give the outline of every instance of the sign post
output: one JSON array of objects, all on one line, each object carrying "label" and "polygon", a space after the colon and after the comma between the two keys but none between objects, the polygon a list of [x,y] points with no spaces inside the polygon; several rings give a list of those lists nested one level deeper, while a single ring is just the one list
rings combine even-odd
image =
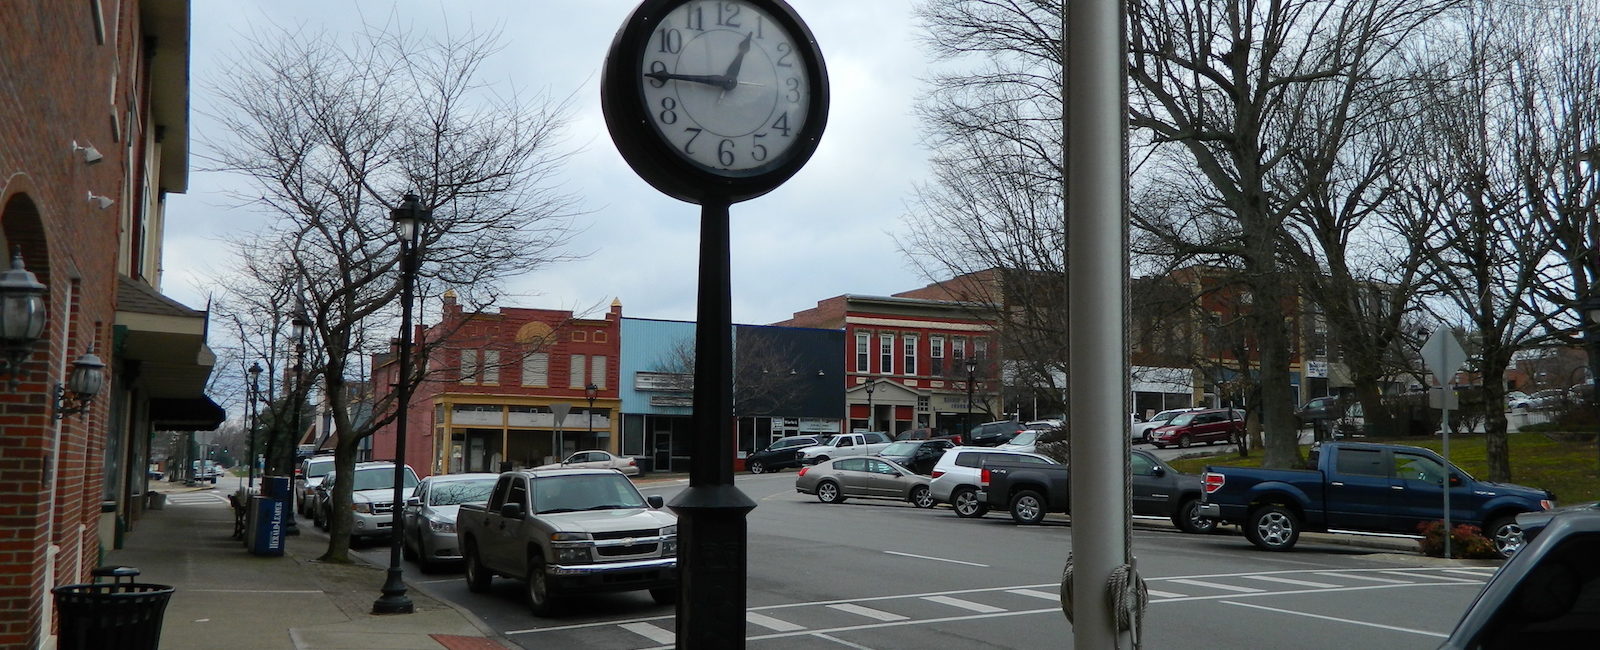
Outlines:
[{"label": "sign post", "polygon": [[1443,531],[1444,555],[1447,559],[1451,557],[1451,481],[1452,477],[1449,447],[1449,410],[1456,406],[1455,385],[1454,377],[1456,372],[1467,360],[1466,352],[1454,335],[1447,327],[1441,327],[1433,332],[1422,348],[1422,358],[1426,367],[1437,377],[1442,378],[1443,390],[1437,403],[1442,410],[1441,432],[1442,438],[1442,454],[1445,464],[1442,482],[1443,500]]}]

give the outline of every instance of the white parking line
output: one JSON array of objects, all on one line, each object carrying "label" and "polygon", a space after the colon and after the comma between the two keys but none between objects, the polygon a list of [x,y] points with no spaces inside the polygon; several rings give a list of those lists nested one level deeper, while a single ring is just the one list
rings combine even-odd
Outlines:
[{"label": "white parking line", "polygon": [[802,626],[754,612],[746,611],[746,619],[748,623],[763,627],[779,632],[785,632],[806,629]]},{"label": "white parking line", "polygon": [[648,623],[637,622],[624,624],[620,626],[622,628],[645,637],[656,643],[674,643],[676,639],[675,631],[671,630],[666,630]]},{"label": "white parking line", "polygon": [[1254,576],[1242,576],[1242,577],[1251,579],[1292,585],[1305,587],[1328,588],[1334,588],[1341,585],[1293,579],[1267,575],[1256,575]]},{"label": "white parking line", "polygon": [[1030,589],[1011,589],[1006,592],[1024,596],[1059,602],[1060,598],[1059,594]]},{"label": "white parking line", "polygon": [[1171,582],[1227,591],[1231,591],[1241,593],[1258,593],[1266,590],[1260,589],[1215,583],[1197,580],[1185,579],[1176,579],[1169,582]]},{"label": "white parking line", "polygon": [[829,608],[883,621],[888,622],[908,620],[908,617],[892,613],[847,603],[839,604],[828,605]]},{"label": "white parking line", "polygon": [[1182,594],[1157,590],[1147,588],[1147,592],[1149,596],[1157,598],[1186,598],[1189,596]]},{"label": "white parking line", "polygon": [[928,556],[892,551],[883,551],[888,554],[914,558],[938,561],[965,565],[985,568],[989,568],[989,565],[971,562]]},{"label": "white parking line", "polygon": [[1440,638],[1448,638],[1447,634],[1362,621],[1328,616],[1245,603],[1224,600],[1223,603],[1238,606],[1325,620],[1416,634]]},{"label": "white parking line", "polygon": [[1445,569],[1444,572],[1472,576],[1476,578],[1486,578],[1492,576],[1495,571],[1491,569]]},{"label": "white parking line", "polygon": [[1400,580],[1375,576],[1370,576],[1358,573],[1339,573],[1319,572],[1315,575],[1330,577],[1351,578],[1390,584],[1414,584],[1410,581]]},{"label": "white parking line", "polygon": [[1410,577],[1431,580],[1446,580],[1466,582],[1483,582],[1483,580],[1473,580],[1438,574],[1431,574],[1413,573],[1402,571],[1396,571],[1391,570],[1383,572],[1387,574]]},{"label": "white parking line", "polygon": [[980,613],[990,613],[1006,611],[1004,608],[997,607],[946,596],[930,596],[922,599],[932,602],[935,602]]}]

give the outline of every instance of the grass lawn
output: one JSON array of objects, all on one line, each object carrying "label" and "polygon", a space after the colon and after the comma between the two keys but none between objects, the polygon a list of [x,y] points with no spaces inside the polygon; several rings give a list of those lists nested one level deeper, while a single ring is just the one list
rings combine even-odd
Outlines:
[{"label": "grass lawn", "polygon": [[[1600,473],[1597,469],[1597,449],[1594,441],[1573,442],[1554,440],[1542,433],[1513,433],[1508,435],[1512,473],[1511,483],[1550,490],[1557,496],[1558,503],[1565,505],[1600,501]],[[1450,461],[1479,480],[1486,480],[1488,475],[1484,439],[1482,435],[1452,436]],[[1170,465],[1181,472],[1200,473],[1206,465],[1260,467],[1263,455],[1258,452],[1245,459],[1231,453],[1172,461]],[[1418,446],[1442,452],[1442,441],[1436,438],[1402,438],[1391,440],[1372,439],[1368,441]]]}]

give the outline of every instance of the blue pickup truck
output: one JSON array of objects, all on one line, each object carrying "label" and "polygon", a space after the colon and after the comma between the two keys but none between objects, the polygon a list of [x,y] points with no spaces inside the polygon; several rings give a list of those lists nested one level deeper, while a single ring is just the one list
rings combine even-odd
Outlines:
[{"label": "blue pickup truck", "polygon": [[1272,551],[1290,551],[1304,530],[1417,534],[1419,524],[1442,519],[1444,483],[1450,485],[1452,522],[1478,525],[1504,556],[1510,556],[1524,543],[1516,518],[1517,514],[1552,509],[1555,497],[1548,491],[1509,484],[1481,482],[1452,465],[1447,476],[1443,459],[1430,450],[1412,446],[1352,443],[1323,443],[1311,448],[1308,458],[1313,470],[1291,470],[1208,466],[1202,477],[1204,496],[1198,511],[1199,516],[1242,526],[1246,538],[1259,548]]}]

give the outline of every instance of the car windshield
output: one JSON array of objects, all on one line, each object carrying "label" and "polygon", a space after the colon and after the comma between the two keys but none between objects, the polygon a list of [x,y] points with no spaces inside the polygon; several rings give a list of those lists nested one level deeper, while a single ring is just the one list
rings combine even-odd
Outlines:
[{"label": "car windshield", "polygon": [[312,461],[307,463],[306,470],[306,476],[311,477],[324,477],[333,469],[334,463],[332,459],[321,461]]},{"label": "car windshield", "polygon": [[1159,413],[1152,418],[1152,421],[1159,422],[1167,422],[1171,420],[1182,413],[1182,411],[1164,411]]},{"label": "car windshield", "polygon": [[628,479],[618,473],[603,474],[584,474],[541,477],[532,482],[533,502],[536,513],[553,513],[596,510],[645,508],[648,504]]},{"label": "car windshield", "polygon": [[1168,423],[1170,425],[1177,426],[1181,426],[1189,424],[1193,420],[1194,416],[1192,413],[1183,413],[1172,418]]},{"label": "car windshield", "polygon": [[916,441],[904,441],[893,443],[883,449],[879,454],[882,456],[908,456],[913,455],[921,443]]},{"label": "car windshield", "polygon": [[[356,491],[373,490],[393,487],[394,481],[394,469],[390,467],[376,467],[355,470],[352,490]],[[404,488],[414,488],[419,481],[411,468],[406,468]]]},{"label": "car windshield", "polygon": [[1038,436],[1039,432],[1030,430],[1018,434],[1010,440],[1009,444],[1018,445],[1027,445],[1034,444]]},{"label": "car windshield", "polygon": [[498,477],[488,477],[480,479],[447,481],[438,482],[431,487],[429,493],[429,506],[459,505],[465,503],[484,503],[488,500]]}]

